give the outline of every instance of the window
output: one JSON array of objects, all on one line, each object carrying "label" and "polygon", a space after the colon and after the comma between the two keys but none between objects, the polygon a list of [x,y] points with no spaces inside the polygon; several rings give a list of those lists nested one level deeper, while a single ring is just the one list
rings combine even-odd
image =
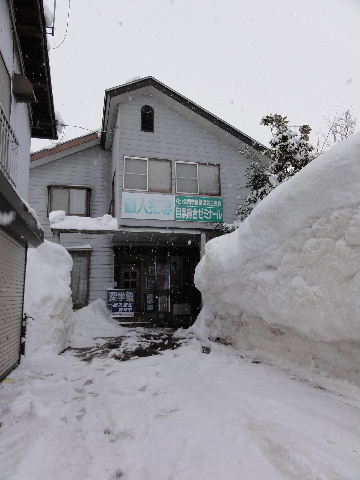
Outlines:
[{"label": "window", "polygon": [[0,54],[0,104],[9,121],[10,115],[11,91],[11,80],[1,53]]},{"label": "window", "polygon": [[90,250],[73,250],[69,249],[69,252],[73,260],[73,266],[71,274],[71,286],[72,294],[73,308],[81,308],[88,305],[89,289],[90,258]]},{"label": "window", "polygon": [[171,164],[170,160],[141,158],[137,157],[124,157],[124,164],[123,187],[126,190],[130,190],[156,192],[171,192]]},{"label": "window", "polygon": [[187,162],[176,162],[176,193],[185,193],[209,195],[220,195],[220,165]]},{"label": "window", "polygon": [[86,186],[72,186],[61,185],[57,186],[49,186],[49,211],[64,210],[67,215],[90,216],[90,194],[91,188]]},{"label": "window", "polygon": [[141,108],[141,131],[148,132],[154,132],[154,111],[152,107],[148,105],[146,105]]}]

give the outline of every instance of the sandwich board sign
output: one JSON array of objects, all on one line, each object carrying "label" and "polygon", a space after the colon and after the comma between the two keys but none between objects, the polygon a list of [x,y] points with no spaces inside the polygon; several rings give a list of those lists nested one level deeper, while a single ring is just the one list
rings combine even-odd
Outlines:
[{"label": "sandwich board sign", "polygon": [[108,289],[107,292],[107,302],[111,307],[111,312],[113,317],[119,318],[123,318],[134,317],[135,311],[135,291],[127,289]]}]

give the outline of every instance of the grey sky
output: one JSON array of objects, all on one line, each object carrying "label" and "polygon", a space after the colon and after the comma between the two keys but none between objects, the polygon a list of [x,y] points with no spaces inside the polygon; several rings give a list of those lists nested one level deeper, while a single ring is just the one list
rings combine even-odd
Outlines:
[{"label": "grey sky", "polygon": [[[358,59],[360,40],[360,0],[112,0],[71,0],[70,25],[66,40],[59,48],[50,51],[50,57],[55,107],[67,124],[80,126],[91,130],[100,128],[104,93],[105,89],[124,83],[136,77],[151,75],[263,143],[269,139],[269,130],[259,125],[261,117],[268,113],[287,114],[291,124],[310,123],[314,132],[326,130],[326,118],[333,118],[335,112],[350,108],[358,118],[358,129],[360,125],[360,63]],[[68,0],[57,0],[56,35],[50,42],[53,47],[61,42],[65,29]],[[67,128],[64,140],[85,134],[86,130]],[[35,140],[32,145],[35,150],[46,146],[50,142]],[[46,0],[50,6],[54,0]]]}]

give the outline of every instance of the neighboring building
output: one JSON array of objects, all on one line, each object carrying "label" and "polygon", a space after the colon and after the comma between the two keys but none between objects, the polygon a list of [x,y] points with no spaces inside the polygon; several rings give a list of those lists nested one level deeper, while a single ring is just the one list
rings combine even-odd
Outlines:
[{"label": "neighboring building", "polygon": [[[101,138],[91,134],[32,155],[30,170],[30,201],[36,210],[45,229],[46,238],[55,238],[70,251],[74,260],[72,284],[74,307],[80,307],[98,298],[106,300],[108,287],[135,291],[135,320],[176,325],[186,325],[193,322],[200,309],[201,299],[193,281],[194,271],[208,239],[219,234],[215,227],[220,223],[232,223],[240,196],[245,197],[245,171],[254,157],[260,156],[265,148],[249,137],[153,78],[148,77],[106,91]],[[69,222],[69,217],[50,229],[48,213],[55,210],[64,210],[69,215],[100,217],[109,213],[118,219],[119,229],[100,232],[79,219]]]},{"label": "neighboring building", "polygon": [[30,208],[27,204],[31,137],[56,139],[56,129],[51,87],[43,6],[42,0],[1,0],[0,5],[0,380],[19,362],[21,347],[23,303],[27,245],[38,246],[43,240],[43,231],[31,212]]}]

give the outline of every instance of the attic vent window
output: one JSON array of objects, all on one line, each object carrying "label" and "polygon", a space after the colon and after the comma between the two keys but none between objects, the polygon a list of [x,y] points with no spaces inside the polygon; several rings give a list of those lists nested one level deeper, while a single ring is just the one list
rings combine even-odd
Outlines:
[{"label": "attic vent window", "polygon": [[148,105],[146,105],[141,108],[141,131],[148,132],[154,132],[154,111],[152,107]]}]

